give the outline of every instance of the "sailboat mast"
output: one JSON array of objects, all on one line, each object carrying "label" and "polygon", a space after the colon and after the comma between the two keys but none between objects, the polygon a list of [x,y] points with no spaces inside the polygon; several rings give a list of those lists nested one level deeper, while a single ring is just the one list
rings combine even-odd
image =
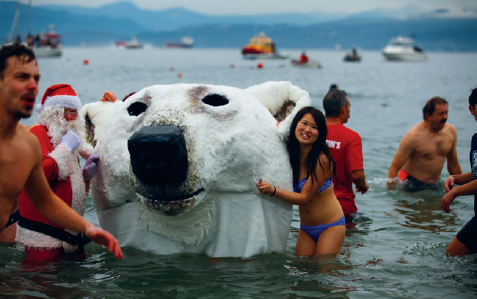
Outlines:
[{"label": "sailboat mast", "polygon": [[[18,0],[17,5],[17,7],[13,22],[12,21],[12,25],[9,36],[9,41],[13,41],[14,38],[19,35],[19,27],[20,9],[21,5],[20,0]],[[15,37],[13,35],[15,29]]]},{"label": "sailboat mast", "polygon": [[30,0],[29,0],[29,4],[28,19],[28,36],[31,36],[31,5],[32,1]]}]

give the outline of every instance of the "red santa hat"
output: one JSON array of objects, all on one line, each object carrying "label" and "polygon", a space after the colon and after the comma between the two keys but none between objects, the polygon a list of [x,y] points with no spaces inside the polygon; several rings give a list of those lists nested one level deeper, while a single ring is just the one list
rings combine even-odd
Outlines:
[{"label": "red santa hat", "polygon": [[36,111],[40,112],[46,107],[60,106],[67,108],[75,109],[79,111],[82,107],[81,102],[79,98],[71,86],[67,84],[56,84],[48,88],[43,96],[41,103],[36,106]]}]

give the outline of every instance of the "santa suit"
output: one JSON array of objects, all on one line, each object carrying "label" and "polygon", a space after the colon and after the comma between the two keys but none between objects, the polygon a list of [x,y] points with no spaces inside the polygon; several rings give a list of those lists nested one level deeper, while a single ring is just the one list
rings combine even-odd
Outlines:
[{"label": "santa suit", "polygon": [[[53,192],[74,210],[83,217],[86,205],[86,192],[78,157],[76,154],[72,154],[65,145],[60,144],[54,149],[48,134],[48,130],[45,126],[37,125],[29,130],[38,138],[41,147],[42,155],[42,168]],[[56,257],[66,252],[73,252],[77,247],[44,234],[26,229],[19,225],[17,229],[16,241],[24,244],[27,255],[26,260],[33,261],[38,261]],[[43,223],[64,230],[64,228],[58,226],[50,221],[36,210],[24,190],[22,190],[19,197],[20,205],[20,216],[27,219]]]}]

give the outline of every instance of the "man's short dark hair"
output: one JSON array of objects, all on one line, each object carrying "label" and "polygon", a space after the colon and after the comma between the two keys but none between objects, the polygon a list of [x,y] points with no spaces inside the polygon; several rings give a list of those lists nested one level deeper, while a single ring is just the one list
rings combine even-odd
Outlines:
[{"label": "man's short dark hair", "polygon": [[434,113],[436,104],[437,105],[448,105],[448,102],[444,99],[440,97],[434,97],[430,99],[423,108],[423,119],[426,120],[426,115],[431,115]]},{"label": "man's short dark hair", "polygon": [[28,63],[36,59],[35,55],[33,50],[21,44],[14,44],[12,45],[7,45],[0,48],[0,78],[4,79],[3,78],[5,69],[7,68],[6,62],[9,57],[16,56],[24,63]]},{"label": "man's short dark hair", "polygon": [[324,107],[326,117],[338,117],[340,116],[340,112],[342,107],[347,107],[348,103],[347,94],[344,90],[334,89],[330,89],[323,99],[323,109]]},{"label": "man's short dark hair", "polygon": [[475,106],[477,103],[477,88],[474,88],[471,93],[471,94],[468,99],[469,101],[469,105],[475,108]]}]

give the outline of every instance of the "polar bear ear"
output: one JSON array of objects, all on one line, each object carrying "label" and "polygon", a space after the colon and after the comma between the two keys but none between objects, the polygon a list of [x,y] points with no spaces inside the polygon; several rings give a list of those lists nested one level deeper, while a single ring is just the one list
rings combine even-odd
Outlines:
[{"label": "polar bear ear", "polygon": [[85,131],[86,141],[95,147],[96,146],[98,129],[100,129],[104,122],[112,113],[117,105],[123,102],[118,101],[111,102],[98,101],[98,102],[91,103],[84,105],[81,111],[84,117],[85,121]]},{"label": "polar bear ear", "polygon": [[309,93],[292,84],[288,81],[271,81],[258,85],[249,87],[246,91],[250,93],[263,105],[268,109],[275,119],[279,122],[278,127],[278,132],[280,136],[284,138],[288,135],[288,131],[292,121],[297,112],[302,108],[311,105],[311,99]]}]

